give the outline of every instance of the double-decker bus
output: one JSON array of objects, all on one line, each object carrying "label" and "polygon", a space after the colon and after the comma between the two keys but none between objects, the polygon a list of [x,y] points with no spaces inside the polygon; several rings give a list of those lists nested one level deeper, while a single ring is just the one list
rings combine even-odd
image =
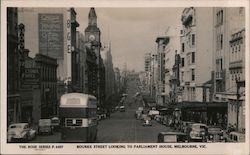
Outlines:
[{"label": "double-decker bus", "polygon": [[97,101],[95,97],[87,94],[77,93],[69,93],[61,96],[59,110],[60,119],[62,128],[61,131],[61,138],[63,142],[92,142],[96,141],[97,135]]}]

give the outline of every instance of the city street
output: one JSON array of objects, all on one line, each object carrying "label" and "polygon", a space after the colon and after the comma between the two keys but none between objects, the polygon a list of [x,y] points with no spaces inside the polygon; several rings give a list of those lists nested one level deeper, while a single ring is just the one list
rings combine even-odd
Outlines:
[{"label": "city street", "polygon": [[[164,126],[160,124],[155,121],[152,121],[152,126],[143,126],[141,120],[136,120],[134,116],[135,112],[138,107],[143,105],[138,96],[136,101],[134,96],[138,90],[136,80],[129,80],[128,83],[127,93],[128,95],[125,100],[125,104],[126,110],[125,112],[116,111],[115,113],[112,113],[110,118],[99,121],[98,130],[97,143],[153,143],[157,142],[157,134],[162,131],[170,131],[169,127]],[[36,143],[47,142],[53,143],[54,142],[60,142],[60,132],[56,132],[52,135],[38,135],[32,142]]]}]

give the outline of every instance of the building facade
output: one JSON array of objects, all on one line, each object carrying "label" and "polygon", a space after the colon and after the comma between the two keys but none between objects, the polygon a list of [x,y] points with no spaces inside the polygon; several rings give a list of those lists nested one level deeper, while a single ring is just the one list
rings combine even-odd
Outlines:
[{"label": "building facade", "polygon": [[106,84],[105,90],[106,102],[107,102],[111,99],[114,94],[115,96],[115,75],[114,71],[113,62],[111,51],[111,44],[108,45],[110,46],[104,46],[101,51],[102,56],[105,68],[105,86]]},{"label": "building facade", "polygon": [[165,57],[166,59],[166,47],[169,42],[169,37],[159,37],[156,39],[157,47],[157,63],[158,67],[157,76],[156,95],[156,102],[158,105],[162,105],[165,104],[166,94],[165,86],[166,84],[165,77],[166,73],[167,73],[165,68],[166,62]]},{"label": "building facade", "polygon": [[96,74],[97,74],[96,85],[96,90],[94,94],[97,97],[98,101],[98,105],[100,106],[102,101],[101,100],[102,96],[101,98],[101,74],[103,68],[101,67],[102,65],[101,63],[102,59],[100,54],[101,44],[101,32],[97,25],[97,16],[94,8],[91,8],[88,15],[88,25],[86,29],[85,30],[85,42],[91,46],[91,50],[95,53],[96,57],[96,64],[97,69]]},{"label": "building facade", "polygon": [[7,114],[8,114],[7,118],[8,118],[7,122],[8,126],[11,123],[19,122],[21,117],[21,113],[20,96],[19,92],[20,84],[20,70],[18,42],[18,12],[17,8],[9,8],[11,7],[7,8],[7,66],[8,64],[7,71]]},{"label": "building facade", "polygon": [[215,39],[214,48],[213,64],[214,76],[214,93],[213,100],[216,102],[223,102],[227,103],[227,125],[235,128],[240,131],[245,131],[245,114],[244,110],[245,106],[245,67],[245,29],[245,11],[243,7],[222,8],[218,7],[213,9],[214,33],[214,41]]},{"label": "building facade", "polygon": [[40,54],[36,54],[35,58],[34,59],[35,63],[35,67],[39,70],[40,74],[40,78],[39,76],[40,81],[40,85],[41,105],[39,105],[41,112],[41,118],[48,118],[53,115],[58,115],[59,101],[58,102],[57,91],[57,66],[58,68],[57,60],[46,55]]},{"label": "building facade", "polygon": [[181,44],[180,58],[181,56],[180,75],[180,84],[182,91],[182,101],[186,101],[188,102],[192,101],[203,102],[203,90],[201,86],[205,83],[211,79],[212,64],[213,42],[213,15],[212,8],[197,8],[191,7],[189,8],[185,8],[182,13],[182,23],[183,27],[181,31],[181,36],[180,40]]},{"label": "building facade", "polygon": [[[25,32],[25,47],[30,50],[30,57],[34,58],[36,54],[40,53],[41,54],[57,59],[58,67],[57,72],[57,76],[58,80],[68,84],[72,82],[72,69],[75,70],[71,63],[72,59],[76,58],[75,46],[76,36],[76,28],[78,24],[76,20],[76,14],[73,8],[52,8],[54,9],[46,8],[18,8],[18,15],[19,23],[24,23],[26,31]],[[75,80],[75,75],[73,75],[73,76]],[[74,63],[77,61],[73,61]]]}]

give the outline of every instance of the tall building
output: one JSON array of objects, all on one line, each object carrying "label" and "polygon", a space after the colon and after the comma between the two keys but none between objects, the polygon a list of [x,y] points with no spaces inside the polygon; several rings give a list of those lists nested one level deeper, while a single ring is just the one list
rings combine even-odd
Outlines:
[{"label": "tall building", "polygon": [[150,73],[150,94],[152,98],[156,101],[156,96],[158,77],[158,67],[159,69],[158,62],[158,55],[154,53],[152,53],[151,56],[151,62],[150,66],[151,64],[150,70],[151,68]]},{"label": "tall building", "polygon": [[162,105],[165,103],[166,94],[165,91],[165,83],[166,85],[165,76],[165,62],[166,64],[165,58],[165,54],[166,46],[169,42],[169,37],[159,37],[156,39],[157,47],[157,58],[158,64],[157,62],[158,67],[157,76],[156,99],[157,104]]},{"label": "tall building", "polygon": [[39,80],[40,78],[39,84],[41,99],[41,105],[40,105],[36,108],[39,108],[41,111],[41,117],[39,118],[48,118],[53,115],[58,115],[59,103],[57,95],[57,74],[56,76],[58,64],[56,59],[42,54],[36,54],[35,59],[34,57],[35,68],[36,68],[40,71],[40,75]]},{"label": "tall building", "polygon": [[[38,53],[57,59],[58,66],[57,73],[57,79],[66,83],[71,83],[73,78],[73,84],[74,82],[78,71],[75,71],[75,60],[77,56],[75,51],[76,47],[76,27],[79,25],[76,20],[76,13],[73,8],[18,8],[18,15],[19,23],[23,23],[25,26],[25,47],[30,50],[30,57],[34,58]],[[72,74],[72,69],[74,70]]]},{"label": "tall building", "polygon": [[180,84],[182,91],[182,100],[189,102],[203,102],[203,91],[202,87],[207,81],[211,80],[212,63],[213,43],[213,8],[197,8],[191,7],[189,8],[185,8],[182,13],[182,26],[180,42],[181,42],[181,48],[180,55],[181,59],[180,74]]},{"label": "tall building", "polygon": [[87,93],[86,87],[85,82],[86,84],[86,55],[85,40],[84,35],[78,31],[76,33],[76,50],[78,54],[77,61],[78,61],[77,66],[79,71],[77,79],[78,79],[77,82],[77,90],[84,93]]},{"label": "tall building", "polygon": [[214,46],[213,61],[214,79],[213,83],[214,89],[214,96],[213,100],[216,102],[221,102],[228,103],[227,108],[227,121],[228,125],[232,125],[240,131],[245,130],[245,115],[244,111],[245,105],[245,85],[245,55],[245,11],[243,7],[237,7],[223,8],[217,7],[213,9],[214,35]]},{"label": "tall building", "polygon": [[11,123],[19,122],[21,117],[20,94],[19,90],[20,86],[20,69],[18,45],[18,12],[17,8],[9,8],[11,7],[7,8],[7,66],[8,64],[7,71],[7,110],[8,118],[7,122],[8,126]]},{"label": "tall building", "polygon": [[151,53],[145,53],[144,60],[145,74],[145,81],[146,89],[150,94],[150,88],[151,74],[151,62],[152,60]]},{"label": "tall building", "polygon": [[115,93],[118,94],[121,92],[122,88],[121,76],[120,69],[116,67],[117,68],[114,68],[115,83]]},{"label": "tall building", "polygon": [[110,97],[111,99],[112,97],[115,93],[114,87],[115,83],[115,75],[113,65],[113,63],[111,51],[111,44],[108,45],[110,46],[105,46],[101,49],[101,53],[105,67],[105,81],[106,81],[105,83],[106,87],[105,89],[106,101],[109,101]]},{"label": "tall building", "polygon": [[145,71],[148,72],[150,71],[150,67],[151,57],[151,53],[145,53],[144,59],[144,63]]},{"label": "tall building", "polygon": [[94,8],[90,8],[90,10],[88,16],[88,25],[86,29],[85,30],[85,41],[90,44],[91,48],[94,52],[96,56],[97,72],[97,79],[96,84],[97,82],[97,88],[95,93],[93,94],[97,97],[98,101],[98,105],[101,105],[101,84],[100,86],[101,78],[101,74],[102,70],[101,63],[101,58],[102,60],[100,53],[101,43],[101,39],[100,41],[101,34],[100,30],[97,25],[97,16]]},{"label": "tall building", "polygon": [[180,37],[179,33],[180,31],[178,26],[175,27],[168,27],[166,34],[166,35],[169,39],[169,41],[166,45],[165,50],[165,72],[165,86],[164,84],[165,90],[165,103],[168,104],[173,103],[173,101],[175,97],[174,90],[173,92],[172,88],[175,89],[176,87],[172,87],[172,84],[174,84],[173,86],[176,84],[171,82],[173,82],[173,78],[175,77],[172,69],[175,63],[175,53],[176,55],[178,51],[179,53],[180,41]]}]

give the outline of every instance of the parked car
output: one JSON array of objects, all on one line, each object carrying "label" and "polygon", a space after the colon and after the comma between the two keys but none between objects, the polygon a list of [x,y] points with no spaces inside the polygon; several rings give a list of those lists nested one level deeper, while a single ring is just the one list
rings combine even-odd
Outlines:
[{"label": "parked car", "polygon": [[51,117],[51,123],[54,130],[55,131],[59,130],[60,128],[60,121],[59,117],[53,116],[55,117]]},{"label": "parked car", "polygon": [[194,125],[194,122],[184,121],[182,121],[181,130],[181,132],[187,133],[187,131],[188,127],[192,125],[193,123]]},{"label": "parked car", "polygon": [[107,117],[107,110],[106,110],[102,108],[98,108],[97,112],[97,116],[99,120],[104,119],[108,118]]},{"label": "parked car", "polygon": [[159,115],[159,111],[155,110],[150,110],[148,114],[152,119],[157,115]]},{"label": "parked car", "polygon": [[28,141],[34,139],[36,136],[36,130],[35,130],[31,128],[30,127],[28,123],[14,123],[16,124],[12,124],[8,127],[7,138],[7,142],[22,141]]},{"label": "parked car", "polygon": [[125,106],[120,106],[119,110],[121,111],[119,112],[125,112]]},{"label": "parked car", "polygon": [[187,132],[187,136],[188,134],[189,141],[196,142],[206,142],[208,134],[208,128],[205,124],[199,123],[195,123],[193,124],[192,124],[188,127]]},{"label": "parked car", "polygon": [[119,106],[116,106],[115,109],[115,111],[118,111],[119,110]]},{"label": "parked car", "polygon": [[142,107],[138,107],[139,112],[140,111],[143,111],[145,109]]},{"label": "parked car", "polygon": [[146,119],[146,121],[145,119],[142,125],[145,126],[152,126],[151,120],[150,119]]},{"label": "parked car", "polygon": [[162,116],[160,115],[155,115],[154,119],[159,123],[161,123],[162,119]]},{"label": "parked car", "polygon": [[224,142],[225,140],[223,136],[223,130],[218,126],[209,126],[208,129],[208,142]]},{"label": "parked car", "polygon": [[38,129],[38,134],[40,134],[47,133],[52,135],[53,133],[53,127],[51,119],[41,119],[39,120]]},{"label": "parked car", "polygon": [[135,112],[135,117],[136,119],[140,119],[141,115],[142,115],[142,111],[138,110]]},{"label": "parked car", "polygon": [[245,142],[245,134],[243,133],[238,132],[234,131],[232,132],[230,132],[228,138],[225,140],[228,142]]},{"label": "parked car", "polygon": [[157,142],[160,143],[175,143],[182,142],[180,143],[187,142],[188,142],[188,139],[186,134],[181,132],[161,132],[158,134],[158,138]]}]

